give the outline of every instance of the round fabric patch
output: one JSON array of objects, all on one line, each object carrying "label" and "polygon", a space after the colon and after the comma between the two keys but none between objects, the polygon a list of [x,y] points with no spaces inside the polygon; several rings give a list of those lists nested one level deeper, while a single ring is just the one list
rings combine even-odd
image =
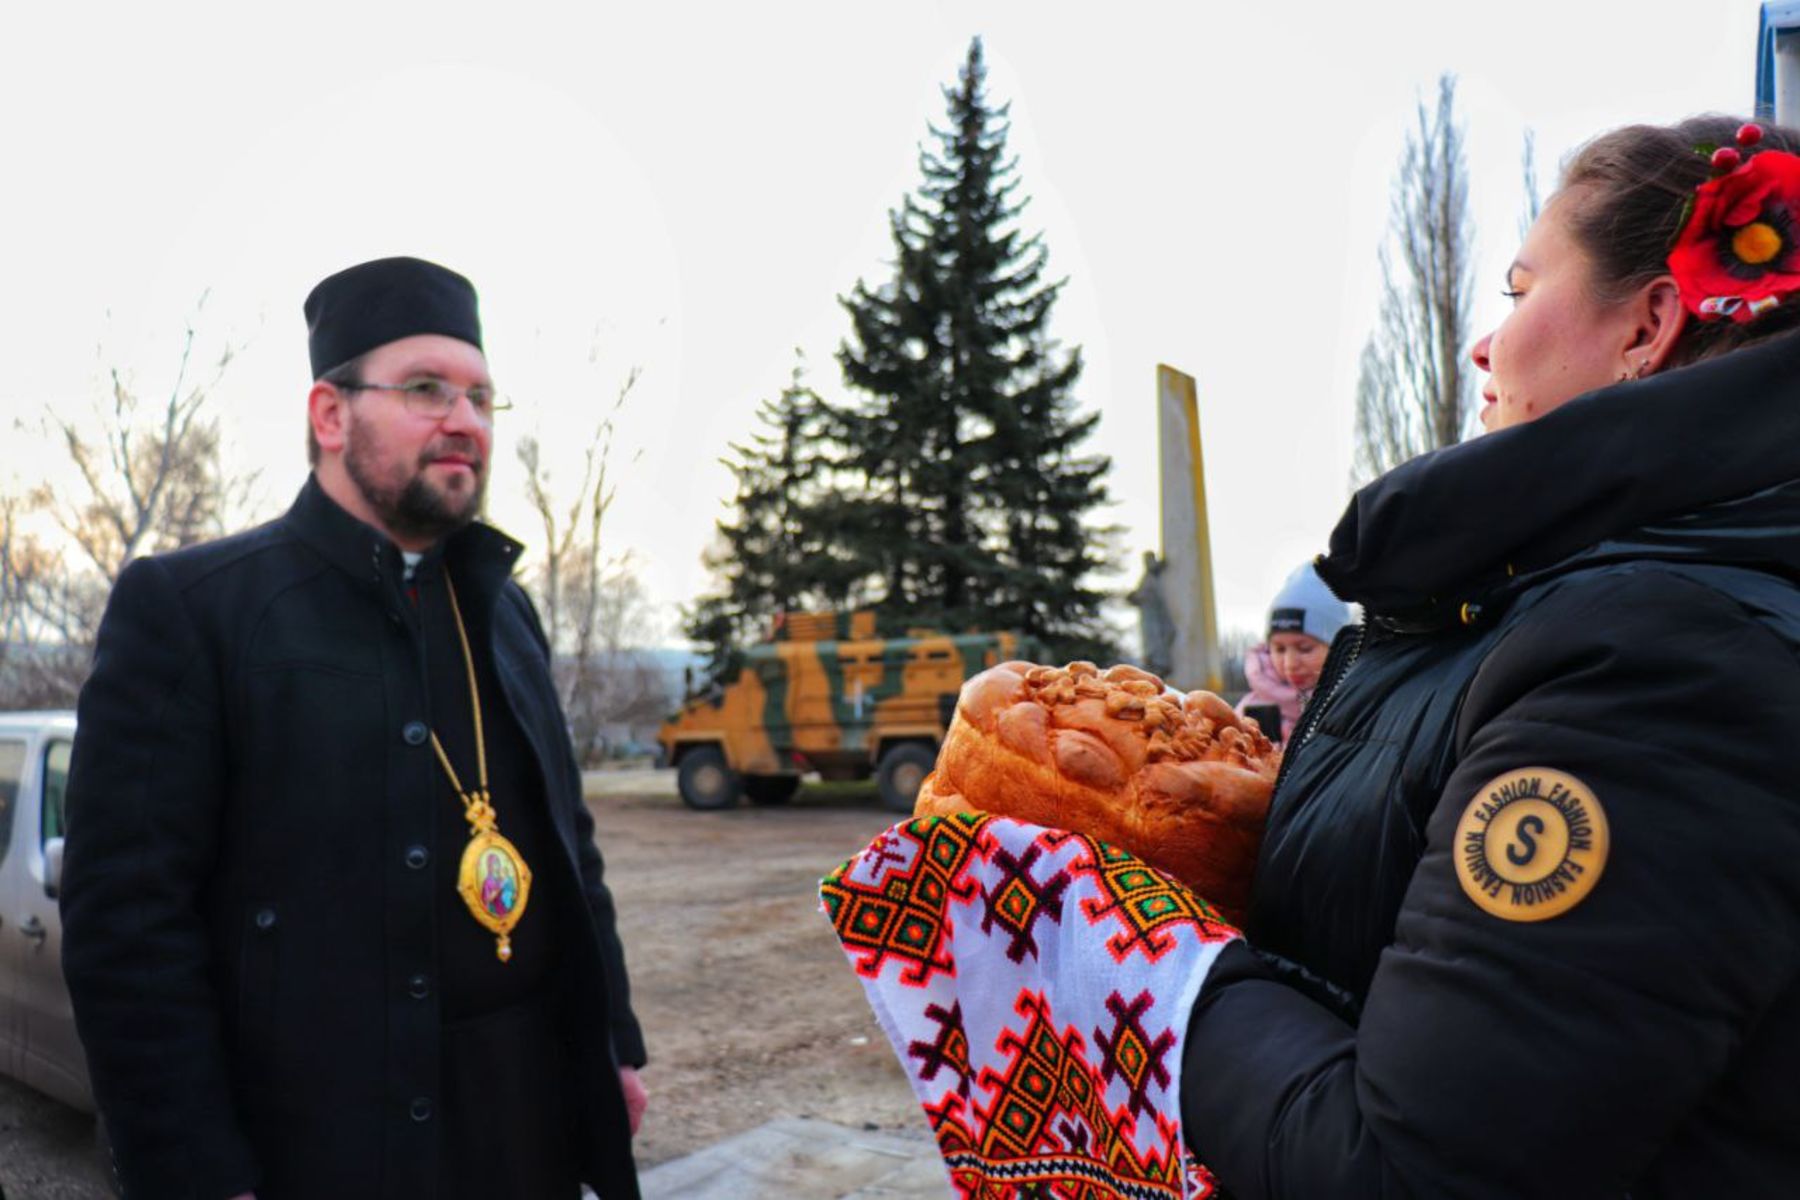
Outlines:
[{"label": "round fabric patch", "polygon": [[1589,894],[1601,876],[1609,851],[1609,832],[1605,814],[1592,790],[1573,776],[1550,768],[1528,767],[1503,774],[1481,788],[1465,810],[1455,833],[1455,866],[1462,889],[1480,908],[1502,919],[1523,922],[1543,921],[1568,911]]}]

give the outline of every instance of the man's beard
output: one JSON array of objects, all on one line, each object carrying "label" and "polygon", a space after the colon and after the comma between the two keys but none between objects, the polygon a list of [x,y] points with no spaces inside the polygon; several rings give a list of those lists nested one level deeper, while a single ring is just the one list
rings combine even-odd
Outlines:
[{"label": "man's beard", "polygon": [[[400,486],[381,479],[373,462],[380,450],[369,437],[353,438],[344,458],[346,472],[389,533],[405,539],[435,541],[469,525],[481,511],[486,485],[485,467],[473,442],[463,438],[451,438],[432,444],[421,453],[413,474]],[[434,488],[425,475],[426,468],[434,459],[452,453],[476,464],[473,486],[466,493],[453,493]]]}]

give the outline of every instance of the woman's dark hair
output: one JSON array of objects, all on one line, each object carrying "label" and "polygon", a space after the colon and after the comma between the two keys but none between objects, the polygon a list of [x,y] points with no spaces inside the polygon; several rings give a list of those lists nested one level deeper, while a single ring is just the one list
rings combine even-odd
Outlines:
[{"label": "woman's dark hair", "polygon": [[[1575,151],[1563,168],[1561,190],[1573,192],[1568,227],[1595,264],[1594,288],[1602,300],[1618,300],[1667,271],[1667,257],[1679,234],[1696,189],[1714,174],[1709,159],[1713,147],[1732,146],[1744,119],[1709,113],[1670,126],[1630,125],[1598,136]],[[1796,297],[1748,322],[1689,319],[1665,366],[1674,367],[1702,360],[1800,329],[1800,297]],[[1764,137],[1746,156],[1769,149],[1800,153],[1800,132],[1761,122]]]}]

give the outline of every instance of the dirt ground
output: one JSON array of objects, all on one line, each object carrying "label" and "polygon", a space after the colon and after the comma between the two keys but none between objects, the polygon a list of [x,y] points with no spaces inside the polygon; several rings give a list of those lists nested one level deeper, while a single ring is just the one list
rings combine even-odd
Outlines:
[{"label": "dirt ground", "polygon": [[650,1166],[777,1117],[810,1116],[858,1128],[926,1131],[909,1087],[817,902],[817,880],[894,821],[868,788],[808,786],[788,806],[691,813],[672,795],[605,795],[593,801],[632,976],[634,1006],[644,1026],[653,1065],[644,1073],[652,1103],[637,1145],[640,1165]]},{"label": "dirt ground", "polygon": [[[643,1024],[652,1062],[643,1074],[652,1100],[637,1145],[639,1166],[652,1166],[778,1117],[810,1116],[849,1126],[926,1136],[923,1117],[817,902],[816,881],[893,821],[868,787],[808,785],[788,806],[691,813],[674,797],[669,772],[595,776],[590,795],[631,972],[634,1006]],[[0,1078],[0,1185],[7,1200],[103,1200],[106,1193],[92,1158],[92,1120]]]}]

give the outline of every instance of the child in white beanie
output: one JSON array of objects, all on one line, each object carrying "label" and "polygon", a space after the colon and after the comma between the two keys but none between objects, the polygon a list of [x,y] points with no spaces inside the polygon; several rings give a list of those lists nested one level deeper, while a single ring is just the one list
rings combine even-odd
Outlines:
[{"label": "child in white beanie", "polygon": [[1270,606],[1265,641],[1246,651],[1244,667],[1251,690],[1238,705],[1237,712],[1257,718],[1272,741],[1282,743],[1298,721],[1302,709],[1316,687],[1333,637],[1351,618],[1350,607],[1331,593],[1308,561],[1292,571]]}]

